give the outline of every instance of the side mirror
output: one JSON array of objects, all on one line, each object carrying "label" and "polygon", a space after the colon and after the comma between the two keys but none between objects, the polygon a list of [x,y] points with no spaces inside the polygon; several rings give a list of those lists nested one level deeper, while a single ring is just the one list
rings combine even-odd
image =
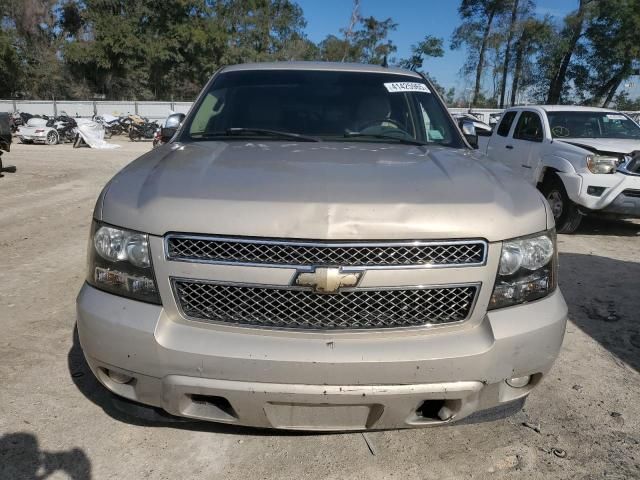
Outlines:
[{"label": "side mirror", "polygon": [[471,121],[462,119],[459,125],[462,132],[465,138],[470,145],[475,149],[479,149],[478,140],[478,135],[474,123]]},{"label": "side mirror", "polygon": [[186,116],[184,113],[177,113],[169,116],[165,122],[165,125],[161,129],[161,141],[164,143],[168,143],[175,134],[180,126],[184,120]]}]

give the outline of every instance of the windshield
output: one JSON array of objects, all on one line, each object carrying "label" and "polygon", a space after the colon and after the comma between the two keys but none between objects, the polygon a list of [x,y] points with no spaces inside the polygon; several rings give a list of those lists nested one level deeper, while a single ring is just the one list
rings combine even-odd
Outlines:
[{"label": "windshield", "polygon": [[292,134],[305,136],[307,140],[344,141],[354,142],[359,141],[393,143],[438,144],[463,148],[462,141],[446,111],[425,83],[415,77],[382,73],[299,70],[255,70],[223,73],[217,77],[200,103],[185,130],[191,139],[198,140],[222,138],[226,139],[256,137],[266,141],[292,141]]},{"label": "windshield", "polygon": [[547,112],[552,135],[555,138],[602,138],[625,139],[640,139],[640,127],[627,117],[622,114],[614,112]]}]

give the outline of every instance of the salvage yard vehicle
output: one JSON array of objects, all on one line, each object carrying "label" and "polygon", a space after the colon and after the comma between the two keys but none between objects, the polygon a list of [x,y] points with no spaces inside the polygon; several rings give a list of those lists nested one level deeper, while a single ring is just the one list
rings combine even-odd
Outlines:
[{"label": "salvage yard vehicle", "polygon": [[150,151],[123,169],[105,186],[96,203],[89,239],[87,279],[77,298],[79,340],[90,368],[104,386],[117,395],[182,417],[258,427],[331,431],[418,427],[497,419],[519,411],[529,393],[544,379],[558,354],[565,330],[567,307],[557,284],[557,252],[553,218],[541,194],[501,165],[483,162],[470,145],[477,142],[472,124],[464,124],[464,136],[430,82],[419,73],[367,64],[285,62],[228,66],[213,75],[179,129],[163,128],[166,144]]},{"label": "salvage yard vehicle", "polygon": [[154,139],[156,131],[160,128],[156,122],[152,122],[145,118],[142,123],[131,123],[128,134],[130,141],[139,141],[143,139]]},{"label": "salvage yard vehicle", "polygon": [[2,157],[3,151],[10,152],[10,148],[12,141],[12,134],[11,127],[12,123],[11,116],[5,112],[0,112],[0,178],[3,177],[3,173],[15,173],[16,169],[16,166],[4,166],[3,164]]},{"label": "salvage yard vehicle", "polygon": [[56,145],[59,140],[59,136],[56,130],[53,126],[47,127],[48,119],[33,117],[28,120],[27,121],[26,125],[18,127],[16,134],[20,143],[41,143],[51,145]]},{"label": "salvage yard vehicle", "polygon": [[528,106],[506,109],[499,126],[494,131],[485,150],[489,157],[511,167],[515,173],[540,189],[548,201],[555,219],[557,231],[561,233],[573,233],[579,226],[583,216],[590,214],[606,215],[618,218],[640,218],[640,127],[626,115],[612,110],[589,107],[565,106]]},{"label": "salvage yard vehicle", "polygon": [[76,136],[76,132],[77,124],[75,120],[64,113],[54,118],[45,118],[33,117],[28,120],[26,125],[18,128],[16,134],[21,143],[40,143],[50,145],[67,142],[73,142]]}]

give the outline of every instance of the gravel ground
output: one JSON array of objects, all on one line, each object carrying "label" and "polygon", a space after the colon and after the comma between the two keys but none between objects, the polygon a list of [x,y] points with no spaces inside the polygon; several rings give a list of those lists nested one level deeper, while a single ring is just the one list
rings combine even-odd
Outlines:
[{"label": "gravel ground", "polygon": [[[640,478],[640,295],[640,222],[587,221],[577,235],[560,236],[560,284],[569,305],[571,318],[560,357],[548,378],[533,392],[523,412],[509,419],[492,423],[414,430],[322,435],[290,434],[191,422],[150,422],[121,413],[87,368],[74,336],[75,298],[84,278],[86,241],[93,205],[101,187],[117,170],[150,148],[150,144],[121,141],[123,147],[115,152],[57,146],[16,145],[3,159],[19,168],[0,180],[0,478],[118,478],[333,479],[354,478],[443,479],[450,478],[619,479]],[[552,452],[553,447],[566,451],[564,459]],[[540,432],[522,425],[524,421],[539,426]]]}]

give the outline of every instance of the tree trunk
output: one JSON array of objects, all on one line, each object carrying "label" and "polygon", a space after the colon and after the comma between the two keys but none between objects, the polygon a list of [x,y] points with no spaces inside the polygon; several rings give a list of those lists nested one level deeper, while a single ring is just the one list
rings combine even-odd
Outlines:
[{"label": "tree trunk", "polygon": [[607,96],[602,106],[604,108],[608,108],[614,97],[616,92],[620,86],[624,79],[624,75],[619,75],[615,82],[611,87]]},{"label": "tree trunk", "polygon": [[[621,84],[631,73],[631,61],[626,61],[616,73],[605,83],[598,89],[591,100],[592,104],[601,104],[603,108],[608,107]],[[602,103],[601,101],[604,96],[605,98]]]},{"label": "tree trunk", "polygon": [[473,99],[472,104],[476,103],[480,92],[481,83],[484,64],[484,59],[487,47],[488,39],[491,32],[492,24],[495,16],[496,10],[494,7],[490,12],[487,20],[487,24],[484,30],[482,43],[479,55],[478,63],[476,71],[476,75]]},{"label": "tree trunk", "polygon": [[576,23],[571,34],[567,48],[563,55],[558,68],[551,82],[546,103],[549,104],[555,104],[559,103],[565,82],[567,72],[573,53],[582,34],[585,14],[585,6],[588,0],[580,0],[579,8],[576,19]]},{"label": "tree trunk", "polygon": [[508,37],[506,44],[502,77],[501,91],[499,107],[504,109],[504,104],[506,92],[507,79],[508,75],[510,61],[511,45],[515,31],[515,29],[517,18],[517,12],[519,0],[513,0],[513,8],[512,8],[510,25]]},{"label": "tree trunk", "polygon": [[524,32],[516,44],[515,66],[513,75],[511,96],[511,100],[510,105],[513,106],[516,104],[520,80],[522,73],[524,54],[524,50],[526,42],[526,35]]}]

